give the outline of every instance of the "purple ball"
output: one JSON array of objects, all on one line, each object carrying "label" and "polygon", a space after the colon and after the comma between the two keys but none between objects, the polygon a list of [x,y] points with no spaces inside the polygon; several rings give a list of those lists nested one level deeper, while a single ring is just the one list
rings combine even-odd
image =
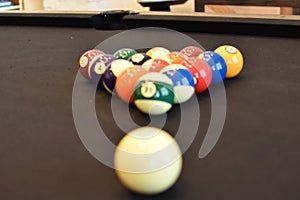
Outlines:
[{"label": "purple ball", "polygon": [[110,65],[104,74],[102,79],[103,85],[108,92],[113,93],[113,91],[115,87],[116,81],[116,77],[113,72],[111,68],[111,67]]},{"label": "purple ball", "polygon": [[102,54],[97,56],[92,60],[89,71],[89,76],[90,76],[92,81],[96,83],[99,83],[103,75],[106,71],[108,67],[113,60],[117,60],[115,59],[117,58],[112,55],[108,54]]},{"label": "purple ball", "polygon": [[127,68],[135,66],[132,63],[126,60],[121,59],[117,59],[110,63],[110,65],[103,75],[103,77],[102,81],[103,85],[108,92],[113,93],[115,86],[117,77],[122,74],[122,72],[126,70]]}]

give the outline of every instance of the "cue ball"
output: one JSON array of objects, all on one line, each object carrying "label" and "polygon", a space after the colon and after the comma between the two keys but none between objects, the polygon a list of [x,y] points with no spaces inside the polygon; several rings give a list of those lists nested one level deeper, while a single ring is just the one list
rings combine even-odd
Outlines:
[{"label": "cue ball", "polygon": [[79,70],[83,77],[87,79],[87,80],[91,80],[91,76],[90,78],[89,73],[90,64],[94,57],[95,57],[101,54],[104,54],[104,52],[96,49],[91,49],[93,50],[89,50],[82,54],[79,60],[78,64]]},{"label": "cue ball", "polygon": [[194,80],[193,76],[189,70],[185,67],[182,65],[177,64],[173,64],[168,66],[163,69],[162,69],[160,73],[162,73],[169,77],[172,81],[173,82],[174,96],[174,103],[178,104],[183,103],[189,100],[193,95],[195,91],[194,84]]},{"label": "cue ball", "polygon": [[239,49],[236,48],[236,47],[229,45],[224,45],[219,47],[214,51],[217,53],[221,55],[224,59],[227,65],[227,69],[226,78],[232,78],[236,76],[241,72],[243,68],[244,62],[243,56]]},{"label": "cue ball", "polygon": [[141,127],[130,132],[123,137],[117,147],[114,156],[114,165],[117,176],[122,184],[128,189],[139,194],[149,195],[153,195],[161,193],[172,187],[178,179],[181,173],[183,164],[182,159],[182,153],[178,144],[172,136],[164,130],[152,127]]},{"label": "cue ball", "polygon": [[174,96],[173,85],[172,80],[165,75],[158,72],[148,72],[148,73],[140,77],[134,92],[134,103],[139,110],[146,114],[153,115],[160,115],[165,113],[170,110],[174,101]]},{"label": "cue ball", "polygon": [[226,76],[227,70],[227,68],[225,60],[219,54],[212,51],[205,51],[205,52],[199,55],[198,58],[202,59],[208,63],[212,71],[212,79],[211,83],[212,85],[217,84],[223,81]]},{"label": "cue ball", "polygon": [[149,72],[143,68],[139,66],[134,66],[129,68],[127,68],[118,78],[117,76],[116,84],[115,88],[116,88],[117,93],[121,100],[122,100],[127,103],[131,103],[130,104],[134,102],[134,100],[133,96],[135,87],[139,78],[143,75]]}]

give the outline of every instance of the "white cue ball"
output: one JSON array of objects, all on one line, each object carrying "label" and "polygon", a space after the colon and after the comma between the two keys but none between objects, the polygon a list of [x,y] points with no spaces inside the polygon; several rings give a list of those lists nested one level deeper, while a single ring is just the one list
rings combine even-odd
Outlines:
[{"label": "white cue ball", "polygon": [[114,161],[116,173],[120,181],[125,187],[134,192],[147,195],[154,195],[165,191],[171,187],[178,179],[182,169],[182,154],[180,148],[174,138],[166,132],[164,130],[152,127],[141,127],[143,128],[138,128],[130,132],[122,138],[116,149],[114,157]]}]

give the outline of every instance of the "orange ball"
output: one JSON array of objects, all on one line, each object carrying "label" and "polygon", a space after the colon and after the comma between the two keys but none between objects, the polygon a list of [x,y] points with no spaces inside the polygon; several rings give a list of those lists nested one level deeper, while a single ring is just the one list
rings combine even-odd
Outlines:
[{"label": "orange ball", "polygon": [[134,98],[133,98],[135,87],[137,83],[139,78],[145,74],[149,72],[148,71],[140,66],[132,66],[134,67],[127,68],[121,75],[117,77],[115,89],[116,89],[117,93],[121,100],[125,101],[124,102],[132,104],[134,102]]},{"label": "orange ball", "polygon": [[185,55],[178,52],[172,52],[163,57],[161,59],[165,60],[171,63],[172,64],[181,64],[185,59],[186,61],[186,59]]}]

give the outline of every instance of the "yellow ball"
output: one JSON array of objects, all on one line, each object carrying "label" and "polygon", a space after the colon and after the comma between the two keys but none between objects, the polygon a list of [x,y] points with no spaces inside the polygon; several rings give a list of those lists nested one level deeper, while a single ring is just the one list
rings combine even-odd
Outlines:
[{"label": "yellow ball", "polygon": [[157,58],[161,58],[161,57],[165,56],[171,52],[167,49],[163,47],[155,47],[151,49],[146,52],[146,54],[152,58],[153,59]]},{"label": "yellow ball", "polygon": [[116,174],[123,185],[131,191],[142,194],[151,195],[160,193],[170,188],[178,179],[182,169],[182,153],[177,143],[173,137],[166,132],[164,130],[152,127],[143,127],[134,130],[127,134],[119,143],[115,153],[114,160]]},{"label": "yellow ball", "polygon": [[227,67],[226,79],[227,78],[232,78],[238,75],[241,71],[243,67],[244,63],[243,55],[242,54],[236,47],[229,45],[225,45],[221,46],[216,49],[215,48],[215,52],[221,55],[224,59],[226,63]]}]

